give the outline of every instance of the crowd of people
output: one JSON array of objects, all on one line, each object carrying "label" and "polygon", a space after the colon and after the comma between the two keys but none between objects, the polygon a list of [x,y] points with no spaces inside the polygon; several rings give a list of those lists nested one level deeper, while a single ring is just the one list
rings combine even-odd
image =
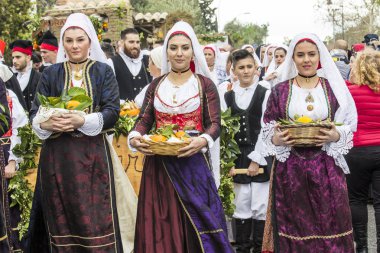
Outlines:
[{"label": "crowd of people", "polygon": [[[368,253],[368,199],[372,198],[375,211],[377,246],[380,253],[380,67],[380,46],[378,34],[366,34],[362,42],[349,46],[345,40],[336,40],[331,49],[313,33],[301,33],[288,44],[245,45],[235,49],[230,45],[200,44],[192,27],[184,21],[177,22],[168,32],[163,43],[149,50],[142,50],[139,32],[133,28],[124,29],[116,46],[109,40],[99,41],[90,19],[85,14],[75,13],[68,17],[58,40],[52,32],[46,31],[39,42],[39,52],[34,52],[31,40],[18,40],[8,43],[12,56],[12,67],[5,65],[3,58],[7,43],[0,40],[0,130],[1,137],[0,216],[0,252],[87,252],[188,253],[200,252],[275,253],[307,252],[314,253]],[[37,137],[43,140],[28,232],[21,240],[16,228],[21,216],[17,206],[10,206],[9,180],[16,174],[20,160],[11,150],[21,141],[17,130],[30,122]],[[141,109],[133,129],[129,133],[126,145],[134,152],[141,152],[145,157],[135,219],[130,222],[123,213],[132,200],[122,194],[123,185],[116,156],[111,143],[112,129],[119,117],[120,105],[124,100],[134,100]],[[239,130],[234,137],[240,152],[229,174],[233,181],[235,210],[232,219],[232,226],[228,226],[218,190],[220,183],[220,152],[221,113],[227,110],[239,118]],[[174,124],[191,136],[190,144],[178,150],[178,156],[154,155],[143,138],[150,130]],[[37,93],[49,97],[57,97],[71,87],[82,87],[93,101],[85,115],[73,112],[50,116],[41,106]],[[316,141],[312,146],[297,146],[289,131],[280,128],[279,121],[294,121],[304,116],[314,121],[331,121],[331,128],[323,129],[313,137]]]}]

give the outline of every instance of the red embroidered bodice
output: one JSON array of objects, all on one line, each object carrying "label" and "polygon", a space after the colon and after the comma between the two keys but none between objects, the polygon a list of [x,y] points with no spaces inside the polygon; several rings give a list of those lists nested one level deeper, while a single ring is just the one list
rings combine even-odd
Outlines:
[{"label": "red embroidered bodice", "polygon": [[155,109],[156,123],[156,127],[158,128],[166,126],[166,125],[175,124],[179,126],[180,130],[182,130],[186,127],[189,131],[189,129],[198,130],[199,132],[203,132],[202,121],[202,114],[201,116],[202,111],[200,105],[197,109],[192,112],[181,114],[172,114],[160,112],[156,110]]}]

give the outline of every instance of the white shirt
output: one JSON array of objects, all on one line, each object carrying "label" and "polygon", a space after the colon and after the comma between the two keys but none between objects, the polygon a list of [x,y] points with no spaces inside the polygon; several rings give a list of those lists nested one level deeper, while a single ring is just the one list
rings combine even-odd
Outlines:
[{"label": "white shirt", "polygon": [[32,69],[31,67],[27,67],[26,71],[24,72],[18,72],[17,77],[17,79],[20,85],[21,90],[24,91],[27,86],[29,82],[30,77]]},{"label": "white shirt", "polygon": [[[294,84],[291,86],[292,90],[289,106],[289,117],[293,119],[296,114],[300,116],[307,116],[315,120],[323,120],[327,119],[328,115],[328,108],[327,99],[322,86],[320,82],[315,88],[309,89],[301,88]],[[310,94],[315,101],[312,103],[307,103],[305,100]],[[314,106],[312,111],[307,110],[308,105]]]},{"label": "white shirt", "polygon": [[[135,59],[131,58],[124,53],[122,49],[121,51],[120,49],[119,54],[125,63],[127,67],[133,76],[137,76],[138,75],[140,71],[142,66],[143,55],[140,51],[140,53],[139,57]],[[108,58],[107,63],[110,65],[114,72],[115,74],[115,70],[114,65],[112,59]]]}]

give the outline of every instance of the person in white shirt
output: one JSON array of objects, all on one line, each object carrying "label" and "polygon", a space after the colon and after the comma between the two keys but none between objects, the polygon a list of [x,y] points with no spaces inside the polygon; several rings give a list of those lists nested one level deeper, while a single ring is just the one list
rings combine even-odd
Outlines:
[{"label": "person in white shirt", "polygon": [[[233,90],[226,92],[222,104],[223,109],[231,108],[232,115],[240,116],[240,130],[235,136],[235,141],[239,144],[240,153],[235,163],[235,167],[231,169],[230,175],[233,176],[236,208],[233,217],[236,223],[236,235],[237,253],[250,253],[253,245],[253,253],[257,253],[261,252],[261,248],[266,215],[269,190],[269,177],[268,164],[270,164],[270,160],[266,161],[258,152],[254,152],[256,146],[257,151],[262,145],[262,141],[259,135],[261,128],[261,123],[266,107],[266,103],[271,91],[259,84],[256,68],[257,64],[252,54],[243,49],[234,52],[232,57],[233,67],[233,71],[239,80],[239,84],[234,86]],[[246,175],[237,175],[237,170],[234,168],[243,168],[248,170]],[[259,174],[259,167],[265,168],[263,172]],[[253,244],[250,242],[251,234],[253,235]]]}]

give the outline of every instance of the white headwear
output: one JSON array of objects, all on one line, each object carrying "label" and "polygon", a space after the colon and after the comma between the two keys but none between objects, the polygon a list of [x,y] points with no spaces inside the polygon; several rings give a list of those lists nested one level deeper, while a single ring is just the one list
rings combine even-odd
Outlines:
[{"label": "white headwear", "polygon": [[211,77],[202,48],[198,40],[192,27],[187,23],[183,21],[179,21],[170,29],[165,38],[163,49],[163,56],[162,63],[161,74],[165,74],[169,73],[170,69],[170,65],[167,59],[167,55],[166,51],[168,47],[168,42],[174,32],[182,32],[186,34],[190,39],[192,43],[192,47],[194,55],[195,72],[209,78]]},{"label": "white headwear", "polygon": [[349,125],[352,131],[356,131],[357,125],[357,112],[355,103],[348,89],[346,84],[323,42],[319,39],[317,35],[310,33],[302,33],[298,35],[291,41],[287,55],[282,67],[280,82],[291,79],[297,76],[298,72],[295,64],[293,60],[293,56],[295,47],[299,41],[306,38],[312,40],[316,45],[319,51],[321,68],[317,72],[318,76],[327,79],[339,104],[339,107],[335,115],[334,121],[348,125]]},{"label": "white headwear", "polygon": [[252,48],[253,51],[252,54],[256,63],[258,67],[262,67],[262,64],[258,56],[256,55],[254,47],[251,45],[247,44],[245,45],[244,45],[240,48],[243,49]]},{"label": "white headwear", "polygon": [[160,69],[162,68],[162,61],[163,51],[163,47],[161,46],[159,46],[151,50],[150,55],[151,58],[155,66]]},{"label": "white headwear", "polygon": [[[273,44],[267,46],[264,54],[264,58],[262,62],[262,66],[264,67],[268,67],[270,63],[270,60],[268,54],[269,49],[277,48],[277,46]],[[272,58],[273,60],[273,57]]]},{"label": "white headwear", "polygon": [[89,38],[91,42],[90,50],[90,54],[89,58],[96,61],[107,63],[107,59],[106,56],[102,50],[96,33],[92,23],[89,18],[85,14],[79,13],[72,13],[67,19],[64,25],[61,30],[60,35],[60,40],[59,47],[57,55],[57,63],[64,62],[69,60],[66,55],[64,51],[63,42],[63,36],[66,30],[71,27],[76,27],[80,28],[85,31]]}]

